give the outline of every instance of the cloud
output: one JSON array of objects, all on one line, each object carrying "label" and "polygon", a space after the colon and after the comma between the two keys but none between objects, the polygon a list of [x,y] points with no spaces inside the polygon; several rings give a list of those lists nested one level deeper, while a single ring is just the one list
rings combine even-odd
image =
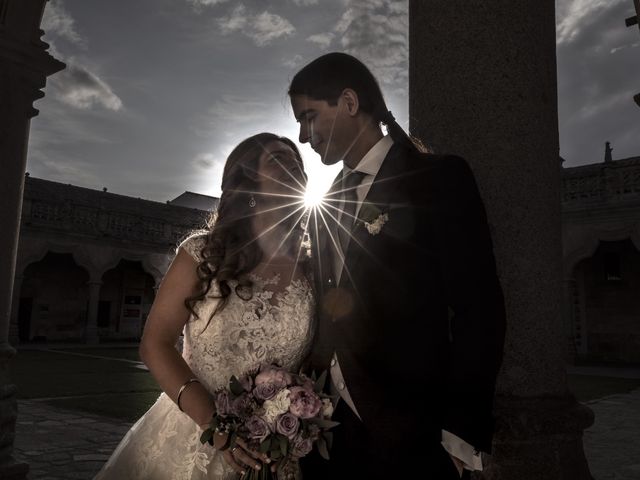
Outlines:
[{"label": "cloud", "polygon": [[75,28],[75,21],[68,12],[64,8],[62,0],[50,0],[46,5],[43,16],[42,23],[42,28],[46,34],[52,34],[65,39],[78,46],[82,47],[86,47],[86,40],[78,34]]},{"label": "cloud", "polygon": [[197,118],[192,128],[195,134],[201,137],[208,138],[212,136],[212,131],[217,136],[233,137],[240,130],[248,130],[262,128],[269,124],[270,118],[269,112],[273,110],[273,104],[260,97],[251,98],[246,95],[223,94],[205,113]]},{"label": "cloud", "polygon": [[[633,4],[612,0],[605,8],[599,0],[588,5],[577,1],[566,0],[558,4],[558,24],[565,25],[557,33],[558,106],[561,154],[566,160],[565,167],[601,161],[605,141],[611,141],[616,150],[616,159],[640,154],[640,145],[637,140],[638,108],[632,100],[633,94],[640,92],[640,62],[638,58],[638,29],[625,27],[624,19],[633,13]],[[579,22],[565,18],[569,11],[582,18]]]},{"label": "cloud", "polygon": [[624,45],[616,46],[618,47],[611,48],[610,53],[613,54],[614,54],[619,51],[626,48],[635,48],[639,46],[640,46],[640,42],[636,42],[636,43]]},{"label": "cloud", "polygon": [[340,43],[343,50],[357,57],[370,67],[380,82],[394,89],[395,93],[406,95],[406,87],[408,80],[408,1],[386,0],[346,0],[347,8],[334,28],[334,32],[340,36]]},{"label": "cloud", "polygon": [[76,108],[83,109],[89,109],[97,105],[110,110],[117,111],[122,109],[123,105],[121,99],[114,93],[109,85],[95,74],[88,70],[84,67],[74,64],[72,60],[67,60],[67,68],[52,78],[52,84],[54,85],[56,97],[65,103]]},{"label": "cloud", "polygon": [[573,41],[584,31],[598,21],[599,16],[608,10],[622,3],[627,3],[627,0],[558,0],[556,7],[556,35],[558,44],[568,43]]},{"label": "cloud", "polygon": [[313,5],[318,4],[318,0],[293,0],[296,5],[301,6],[309,6]]},{"label": "cloud", "polygon": [[225,3],[229,0],[187,0],[187,2],[193,6],[196,11],[200,11],[204,8],[207,7],[211,7],[220,4]]},{"label": "cloud", "polygon": [[193,158],[192,164],[198,168],[206,170],[213,168],[216,164],[216,158],[213,154],[209,153],[202,153]]},{"label": "cloud", "polygon": [[253,40],[256,45],[260,47],[268,45],[274,40],[283,37],[291,36],[295,31],[295,27],[286,19],[278,15],[265,11],[259,14],[255,14],[247,13],[246,7],[240,3],[232,12],[229,16],[219,19],[218,23],[221,29],[221,33],[227,35],[236,32],[241,32]]},{"label": "cloud", "polygon": [[307,41],[314,43],[318,45],[323,48],[327,48],[331,43],[335,35],[329,31],[328,33],[324,33],[312,35],[307,38]]},{"label": "cloud", "polygon": [[297,54],[290,58],[284,59],[282,62],[283,65],[290,68],[296,68],[301,65],[304,59],[303,59],[302,55],[298,54]]}]

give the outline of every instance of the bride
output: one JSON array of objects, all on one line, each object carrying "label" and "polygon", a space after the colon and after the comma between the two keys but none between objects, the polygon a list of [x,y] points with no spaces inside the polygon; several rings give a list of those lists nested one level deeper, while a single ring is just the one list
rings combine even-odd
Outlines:
[{"label": "bride", "polygon": [[[212,394],[216,389],[227,386],[231,375],[239,376],[263,363],[277,363],[291,371],[298,368],[310,345],[314,301],[306,270],[308,265],[302,252],[301,197],[306,179],[298,150],[290,140],[270,133],[261,133],[243,141],[229,154],[223,173],[221,198],[213,226],[209,230],[190,236],[180,245],[175,258],[162,282],[148,317],[140,347],[140,356],[164,392],[155,403],[128,432],[95,479],[199,480],[236,478],[248,469],[272,468],[267,457],[246,447],[241,441],[232,449],[226,448],[226,434],[215,434],[214,446],[199,443],[200,436],[215,412]],[[181,332],[185,335],[182,355],[174,348]]]}]

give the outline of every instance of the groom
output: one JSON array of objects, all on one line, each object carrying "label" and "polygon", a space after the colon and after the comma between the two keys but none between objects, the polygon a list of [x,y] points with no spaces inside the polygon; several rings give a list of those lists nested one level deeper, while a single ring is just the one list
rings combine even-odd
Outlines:
[{"label": "groom", "polygon": [[[310,220],[317,291],[318,324],[309,366],[317,372],[329,368],[331,389],[340,398],[333,417],[341,424],[335,428],[330,462],[311,456],[302,464],[304,479],[394,478],[409,470],[422,478],[442,480],[465,478],[469,471],[483,468],[479,452],[490,452],[493,429],[492,410],[495,382],[502,358],[505,323],[503,296],[496,272],[492,243],[483,204],[468,164],[459,156],[427,154],[405,134],[388,110],[377,82],[366,66],[350,55],[330,52],[307,65],[295,75],[288,90],[294,114],[300,125],[300,143],[309,143],[326,166],[343,160],[343,167],[321,206]],[[390,135],[383,135],[380,124],[384,122]]]}]

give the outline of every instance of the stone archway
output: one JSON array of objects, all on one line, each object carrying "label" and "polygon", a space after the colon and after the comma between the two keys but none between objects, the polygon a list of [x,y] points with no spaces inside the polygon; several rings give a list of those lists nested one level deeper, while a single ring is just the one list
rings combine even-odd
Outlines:
[{"label": "stone archway", "polygon": [[18,329],[21,342],[40,341],[81,341],[84,335],[87,318],[87,308],[89,297],[88,281],[89,273],[75,262],[70,254],[48,252],[42,260],[30,264],[24,270],[18,308]]},{"label": "stone archway", "polygon": [[96,319],[96,323],[101,340],[111,339],[136,340],[140,338],[149,311],[155,297],[155,288],[156,281],[153,275],[146,271],[142,262],[129,260],[121,259],[116,266],[105,271],[101,278],[101,285]]},{"label": "stone archway", "polygon": [[612,241],[600,241],[592,256],[579,260],[572,272],[572,277],[575,281],[575,288],[572,318],[574,322],[578,352],[582,358],[601,361],[632,362],[640,362],[640,304],[637,293],[640,289],[640,277],[637,273],[640,266],[640,253],[631,240],[631,239]]},{"label": "stone archway", "polygon": [[610,243],[626,241],[637,250],[640,251],[640,224],[633,222],[627,222],[626,224],[608,225],[593,225],[589,227],[568,225],[563,235],[564,251],[563,265],[564,279],[564,333],[569,340],[568,362],[572,362],[578,358],[586,358],[590,355],[587,335],[586,304],[586,292],[584,282],[584,276],[578,271],[578,267],[584,262],[593,258],[602,243]]}]

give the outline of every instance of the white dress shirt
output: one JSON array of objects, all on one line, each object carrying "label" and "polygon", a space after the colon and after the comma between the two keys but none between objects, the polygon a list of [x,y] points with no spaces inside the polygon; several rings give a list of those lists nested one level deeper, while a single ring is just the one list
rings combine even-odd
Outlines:
[{"label": "white dress shirt", "polygon": [[[393,144],[391,137],[387,135],[378,141],[367,153],[356,166],[354,170],[364,174],[362,181],[356,190],[357,203],[355,213],[356,218],[375,178],[380,169],[383,162]],[[470,470],[482,470],[483,466],[480,455],[472,446],[460,438],[446,430],[442,430],[442,445],[448,453],[464,462],[464,468]],[[340,396],[360,419],[361,418],[347,388],[338,360],[337,353],[334,352],[330,364],[330,373],[332,394]],[[341,251],[340,242],[335,242],[334,247],[340,250],[340,254],[334,256],[334,276],[338,286],[344,265],[343,261],[345,252]],[[342,210],[344,205],[340,204],[337,219],[339,224]],[[345,164],[344,171],[350,174],[351,170]]]}]

